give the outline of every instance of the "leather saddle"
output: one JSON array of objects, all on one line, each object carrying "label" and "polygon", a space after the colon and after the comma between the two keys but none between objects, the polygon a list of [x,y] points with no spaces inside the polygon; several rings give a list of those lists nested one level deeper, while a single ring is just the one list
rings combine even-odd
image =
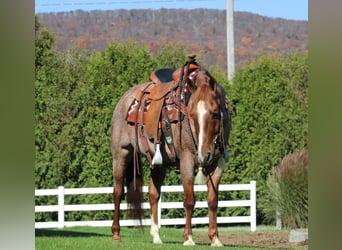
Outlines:
[{"label": "leather saddle", "polygon": [[[180,78],[182,68],[175,69],[171,68],[162,68],[152,72],[150,76],[152,81],[146,85],[144,85],[136,92],[134,100],[129,109],[126,120],[132,124],[144,124],[144,130],[150,139],[153,139],[154,143],[158,143],[160,139],[160,135],[158,135],[158,130],[161,129],[160,120],[161,122],[162,109],[166,99],[170,99],[170,93],[172,92],[171,96],[176,97],[176,91]],[[189,67],[188,74],[200,68],[200,66],[195,64],[190,64]]]}]

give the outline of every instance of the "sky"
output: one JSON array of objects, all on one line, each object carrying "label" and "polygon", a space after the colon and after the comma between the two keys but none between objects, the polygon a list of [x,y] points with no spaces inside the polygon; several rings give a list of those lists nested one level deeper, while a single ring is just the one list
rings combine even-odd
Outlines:
[{"label": "sky", "polygon": [[[190,9],[199,8],[217,9],[222,10],[226,9],[226,0],[35,0],[35,13],[68,11],[80,9],[87,11],[94,10],[104,10],[127,9],[149,9],[172,8]],[[234,6],[234,11],[245,11],[257,14],[274,18],[282,18],[296,20],[308,20],[308,0],[233,0]]]}]

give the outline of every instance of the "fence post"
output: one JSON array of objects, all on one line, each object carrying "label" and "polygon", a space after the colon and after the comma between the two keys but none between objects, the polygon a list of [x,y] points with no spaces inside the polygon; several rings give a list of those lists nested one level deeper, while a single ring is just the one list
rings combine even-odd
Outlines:
[{"label": "fence post", "polygon": [[64,186],[59,186],[58,189],[58,228],[63,228],[64,226]]},{"label": "fence post", "polygon": [[162,192],[160,192],[160,195],[158,203],[158,209],[157,213],[158,219],[158,227],[160,230],[161,226],[161,210],[162,196]]},{"label": "fence post", "polygon": [[276,213],[276,228],[277,230],[281,230],[282,229],[282,225],[281,216],[280,212],[277,210]]},{"label": "fence post", "polygon": [[250,191],[250,195],[251,205],[250,209],[251,223],[251,231],[256,231],[256,181],[250,181],[251,188]]}]

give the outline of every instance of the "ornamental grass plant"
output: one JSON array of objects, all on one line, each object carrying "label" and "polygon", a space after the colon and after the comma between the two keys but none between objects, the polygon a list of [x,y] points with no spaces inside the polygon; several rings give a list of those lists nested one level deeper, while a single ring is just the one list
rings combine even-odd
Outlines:
[{"label": "ornamental grass plant", "polygon": [[285,156],[279,165],[273,169],[267,180],[267,188],[268,192],[263,203],[262,207],[268,220],[271,221],[275,221],[277,212],[280,216],[283,226],[289,228],[306,228],[308,225],[308,150],[305,149],[301,151],[296,151]]}]

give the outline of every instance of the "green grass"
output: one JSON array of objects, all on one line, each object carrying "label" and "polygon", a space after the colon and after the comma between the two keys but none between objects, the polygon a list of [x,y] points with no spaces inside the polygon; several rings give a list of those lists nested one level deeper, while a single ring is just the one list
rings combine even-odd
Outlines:
[{"label": "green grass", "polygon": [[[72,228],[56,229],[35,229],[35,248],[37,250],[97,250],[118,249],[147,250],[160,249],[167,250],[184,249],[183,242],[183,229],[167,228],[161,228],[160,233],[163,244],[161,245],[156,245],[152,244],[152,239],[149,233],[149,229],[147,226],[142,230],[138,228],[133,228],[121,227],[121,242],[113,242],[111,238],[111,229],[108,227],[70,227]],[[197,243],[196,239],[207,235],[206,230],[193,230],[193,238],[196,243],[196,247],[191,249],[214,249],[210,246],[208,238],[208,243]],[[243,250],[252,250],[267,249],[265,248],[245,247],[225,246],[224,249]],[[242,233],[240,232],[231,232],[234,233]]]},{"label": "green grass", "polygon": [[70,250],[74,249],[81,250],[94,250],[98,249],[102,250],[111,249],[130,249],[134,250],[139,249],[139,250],[156,249],[177,249],[177,247],[182,245],[182,231],[174,229],[160,229],[161,237],[164,242],[163,245],[152,245],[152,239],[149,233],[149,228],[144,228],[144,230],[137,228],[131,228],[121,227],[121,242],[113,242],[111,238],[111,229],[108,227],[70,227],[72,228],[56,229],[36,229],[36,235],[35,242],[37,250]]}]

